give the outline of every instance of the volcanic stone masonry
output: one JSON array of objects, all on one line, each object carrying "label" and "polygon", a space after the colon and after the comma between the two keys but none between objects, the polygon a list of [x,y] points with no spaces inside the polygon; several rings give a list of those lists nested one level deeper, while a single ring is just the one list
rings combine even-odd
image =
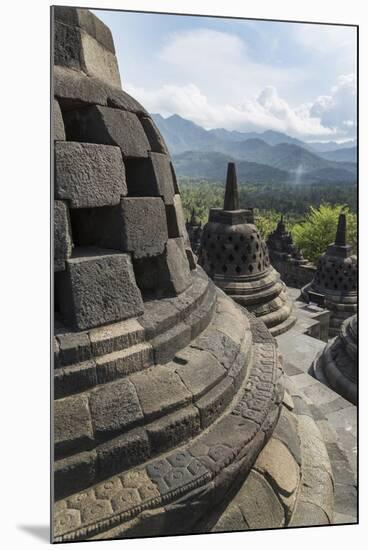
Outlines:
[{"label": "volcanic stone masonry", "polygon": [[204,226],[199,257],[199,263],[215,283],[219,287],[239,304],[246,308],[262,320],[273,335],[281,334],[290,328],[295,322],[295,318],[292,314],[292,303],[287,294],[285,285],[280,279],[280,275],[271,265],[267,247],[254,223],[253,210],[239,209],[239,199],[235,165],[229,162],[228,166],[224,204],[224,208],[211,208],[209,214],[209,222]]},{"label": "volcanic stone masonry", "polygon": [[338,335],[341,326],[344,320],[353,315],[357,312],[357,256],[353,253],[352,246],[346,243],[346,217],[343,212],[339,216],[335,242],[329,245],[325,253],[321,255],[318,261],[316,272],[312,281],[302,289],[302,297],[307,302],[313,301],[327,308],[330,312],[330,318],[329,333],[330,337]]},{"label": "volcanic stone masonry", "polygon": [[[55,177],[54,254],[55,266],[54,405],[53,542],[272,527],[333,523],[333,475],[324,441],[302,398],[285,390],[288,379],[283,374],[276,343],[262,321],[224,295],[196,264],[186,232],[178,185],[165,143],[145,109],[122,89],[110,30],[88,10],[54,6],[54,100]],[[226,236],[235,237],[260,258],[244,263],[244,272],[256,265],[256,282],[278,301],[286,318],[291,311],[276,273],[269,267],[267,253],[255,227],[248,222],[249,211],[238,211],[228,196],[219,219],[240,220],[243,225],[230,227]]]},{"label": "volcanic stone masonry", "polygon": [[186,226],[192,249],[194,253],[198,255],[199,250],[200,246],[202,231],[202,226],[201,222],[196,219],[194,207],[192,210],[190,219],[186,221]]},{"label": "volcanic stone masonry", "polygon": [[312,367],[312,372],[317,379],[329,386],[346,399],[356,405],[358,400],[357,386],[358,370],[357,347],[358,334],[357,321],[357,314],[343,321],[338,335],[331,341],[326,346],[314,361]]},{"label": "volcanic stone masonry", "polygon": [[270,260],[272,265],[280,274],[282,280],[289,286],[299,288],[311,282],[315,272],[315,266],[306,260],[303,256],[302,251],[298,250],[294,244],[292,238],[291,233],[287,232],[282,215],[276,228],[269,236],[266,242],[269,253]]}]

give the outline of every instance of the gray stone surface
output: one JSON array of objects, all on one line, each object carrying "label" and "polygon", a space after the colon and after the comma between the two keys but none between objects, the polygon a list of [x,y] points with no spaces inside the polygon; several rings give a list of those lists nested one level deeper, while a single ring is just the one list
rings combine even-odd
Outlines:
[{"label": "gray stone surface", "polygon": [[55,498],[59,499],[85,488],[94,482],[96,475],[96,454],[93,450],[89,452],[85,452],[56,461],[54,465],[54,488]]},{"label": "gray stone surface", "polygon": [[55,98],[53,101],[53,139],[56,140],[60,141],[61,140],[65,140],[65,133],[64,124],[63,120],[62,115],[58,101]]},{"label": "gray stone surface", "polygon": [[54,201],[54,254],[55,266],[57,271],[64,269],[65,265],[64,261],[71,256],[72,250],[72,240],[70,220],[68,208],[64,202],[60,201]]},{"label": "gray stone surface", "polygon": [[[124,157],[147,157],[150,146],[142,126],[136,114],[117,109],[95,105],[79,110],[69,111],[64,117],[68,139],[76,141],[107,144],[119,146]],[[129,179],[127,183],[129,188]]]},{"label": "gray stone surface", "polygon": [[226,375],[226,371],[210,353],[191,348],[188,348],[176,354],[175,361],[179,365],[174,369],[185,385],[193,395],[197,399],[214,386]]},{"label": "gray stone surface", "polygon": [[151,117],[147,116],[144,116],[140,119],[150,144],[152,152],[154,152],[167,154],[168,156],[169,153],[165,143],[156,125]]},{"label": "gray stone surface", "polygon": [[269,484],[261,474],[252,470],[248,476],[246,481],[236,499],[243,516],[250,529],[263,529],[281,527],[284,525],[285,518],[283,508],[280,502]]},{"label": "gray stone surface", "polygon": [[126,195],[127,191],[125,179],[125,169],[120,148],[114,146],[86,143],[68,142],[55,143],[55,197],[59,199],[68,200],[71,208],[87,208],[118,204],[122,196]]},{"label": "gray stone surface", "polygon": [[162,255],[147,259],[139,259],[134,262],[134,267],[137,283],[140,289],[144,292],[158,298],[166,296],[178,295],[189,287],[191,280],[189,265],[186,255],[183,241],[180,237],[176,239],[168,239],[165,251]]},{"label": "gray stone surface", "polygon": [[90,409],[94,427],[96,434],[99,438],[104,439],[113,434],[117,435],[123,431],[133,427],[143,419],[143,415],[135,387],[128,379],[123,379],[110,384],[105,385],[93,391],[90,396]]},{"label": "gray stone surface", "polygon": [[57,340],[59,344],[60,354],[60,362],[64,365],[81,362],[91,358],[91,349],[90,340],[87,333],[74,333],[60,333],[56,335]]},{"label": "gray stone surface", "polygon": [[91,35],[107,49],[115,54],[115,50],[111,32],[109,28],[97,17],[93,13],[86,9],[76,9],[71,7],[59,6],[53,6],[54,19],[70,26],[75,26],[81,28]]},{"label": "gray stone surface", "polygon": [[73,452],[77,452],[81,450],[86,450],[93,445],[94,438],[90,414],[88,404],[88,400],[86,396],[80,396],[70,397],[64,400],[59,400],[55,402],[54,409],[54,435],[55,453],[57,457]]},{"label": "gray stone surface", "polygon": [[143,462],[149,458],[150,454],[150,447],[147,432],[141,428],[137,428],[129,431],[129,432],[100,445],[97,450],[97,465],[99,477],[102,478],[108,477],[119,473],[123,470],[131,467]]},{"label": "gray stone surface", "polygon": [[[127,250],[133,253],[133,258],[139,258],[153,256],[163,253],[168,237],[165,215],[165,208],[161,198],[146,198],[130,197],[122,200],[121,205],[121,213],[124,225],[124,232],[126,247]],[[154,220],[154,223],[147,223],[148,220]]]},{"label": "gray stone surface", "polygon": [[[150,152],[148,158],[130,159],[126,160],[127,181],[129,196],[162,196],[166,205],[174,205],[174,196],[175,192],[172,172],[169,157],[165,154]],[[139,155],[142,157],[145,155]]]},{"label": "gray stone surface", "polygon": [[163,415],[164,411],[168,412],[179,406],[189,402],[192,396],[177,374],[167,367],[157,365],[145,371],[134,374],[130,378],[136,389],[143,412],[147,419],[153,419]]},{"label": "gray stone surface", "polygon": [[150,424],[147,429],[152,451],[155,454],[174,447],[182,442],[195,436],[200,430],[200,419],[198,409],[192,405],[174,412]]},{"label": "gray stone surface", "polygon": [[[81,255],[68,260],[67,271],[62,273],[63,279],[60,284],[59,291],[62,297],[60,304],[63,316],[72,325],[81,330],[139,315],[143,312],[143,304],[140,292],[136,286],[132,266],[129,256],[125,254],[115,254],[111,251],[98,250],[88,251],[90,255]],[[86,250],[82,253],[87,254]]]},{"label": "gray stone surface", "polygon": [[[72,222],[76,238],[81,246],[97,246],[127,252],[131,252],[136,259],[155,256],[163,253],[168,237],[164,203],[160,197],[124,197],[117,206],[90,209],[80,209],[72,212]],[[147,224],[147,219],[155,219],[155,224]]]}]

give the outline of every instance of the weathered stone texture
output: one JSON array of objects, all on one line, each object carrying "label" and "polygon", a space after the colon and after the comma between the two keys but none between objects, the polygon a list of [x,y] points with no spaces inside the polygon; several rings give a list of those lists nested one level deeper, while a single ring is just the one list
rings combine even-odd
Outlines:
[{"label": "weathered stone texture", "polygon": [[59,102],[55,99],[53,101],[53,138],[56,142],[57,141],[65,140],[65,133],[64,124],[61,111],[60,108]]},{"label": "weathered stone texture", "polygon": [[134,427],[143,417],[141,408],[135,387],[129,380],[123,379],[108,385],[102,386],[91,393],[90,400],[90,409],[95,431],[98,437],[105,439],[110,435],[120,433],[128,428]]},{"label": "weathered stone texture", "polygon": [[133,113],[108,107],[104,107],[96,105],[79,110],[70,111],[65,114],[65,119],[66,133],[69,140],[96,143],[119,146],[124,157],[147,157],[150,146],[148,140],[141,124],[137,116]]},{"label": "weathered stone texture", "polygon": [[72,241],[70,221],[69,213],[67,205],[61,201],[54,201],[54,252],[55,270],[57,271],[65,269],[65,260],[71,256],[72,252]]},{"label": "weathered stone texture", "polygon": [[126,159],[127,181],[129,196],[161,196],[164,200],[165,204],[173,205],[175,192],[173,179],[169,157],[165,154],[150,152],[148,158],[132,159]]},{"label": "weathered stone texture", "polygon": [[137,283],[139,287],[143,292],[150,293],[158,297],[177,295],[184,291],[191,283],[190,270],[184,247],[183,241],[180,237],[176,239],[168,239],[164,254],[153,258],[134,261],[134,267]]},{"label": "weathered stone texture", "polygon": [[62,314],[72,325],[81,330],[139,315],[143,312],[143,305],[141,295],[135,283],[131,262],[129,256],[96,249],[88,252],[84,251],[82,255],[68,260],[67,268],[59,287],[62,297],[60,304]]},{"label": "weathered stone texture", "polygon": [[55,148],[55,197],[59,199],[68,200],[71,208],[87,208],[118,204],[122,196],[128,194],[125,179],[125,168],[119,147],[97,144],[69,142],[56,143]]}]

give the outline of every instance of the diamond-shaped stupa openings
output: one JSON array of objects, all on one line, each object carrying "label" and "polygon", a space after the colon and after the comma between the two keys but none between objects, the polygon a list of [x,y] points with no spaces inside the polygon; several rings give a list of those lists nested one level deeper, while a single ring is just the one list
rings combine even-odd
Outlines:
[{"label": "diamond-shaped stupa openings", "polygon": [[200,264],[215,283],[238,303],[248,309],[257,316],[261,317],[273,335],[287,331],[294,323],[295,319],[292,313],[292,303],[287,294],[285,285],[280,279],[278,272],[271,266],[268,249],[257,228],[254,224],[254,218],[252,209],[240,209],[235,164],[231,162],[228,167],[223,209],[217,208],[210,209],[209,220],[203,230],[199,259]]}]

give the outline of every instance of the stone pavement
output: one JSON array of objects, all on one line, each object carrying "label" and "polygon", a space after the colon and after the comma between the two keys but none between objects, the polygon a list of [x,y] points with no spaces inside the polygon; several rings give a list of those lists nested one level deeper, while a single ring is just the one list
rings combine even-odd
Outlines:
[{"label": "stone pavement", "polygon": [[[298,394],[304,397],[323,436],[329,455],[335,480],[335,523],[352,523],[357,521],[357,408],[328,387],[322,384],[308,373],[314,357],[326,346],[324,342],[305,333],[315,322],[313,318],[300,302],[296,301],[295,306],[297,321],[293,328],[288,332],[277,337],[278,347],[284,358],[284,371],[290,378],[294,387],[290,392],[294,395]],[[296,289],[288,289],[295,299],[298,293]]]}]

